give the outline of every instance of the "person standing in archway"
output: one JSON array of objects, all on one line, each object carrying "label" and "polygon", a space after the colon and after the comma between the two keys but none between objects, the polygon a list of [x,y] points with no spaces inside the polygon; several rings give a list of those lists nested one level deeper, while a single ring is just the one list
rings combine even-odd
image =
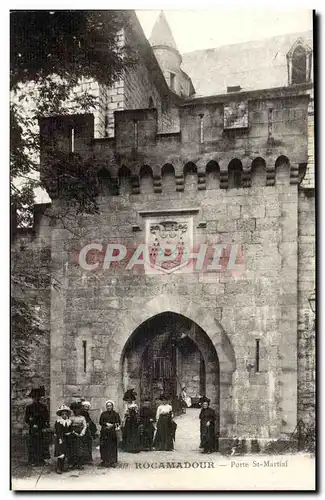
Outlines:
[{"label": "person standing in archway", "polygon": [[201,442],[200,447],[203,448],[203,453],[212,453],[215,449],[215,427],[216,415],[215,411],[210,406],[210,399],[203,396],[202,401],[202,408],[199,416],[200,422],[200,434]]},{"label": "person standing in archway", "polygon": [[151,407],[151,403],[149,398],[145,398],[143,401],[143,405],[140,409],[140,428],[141,432],[140,433],[141,449],[144,451],[152,451],[154,433],[155,431],[154,423],[155,419],[155,415],[154,411]]},{"label": "person standing in archway", "polygon": [[172,406],[168,402],[167,396],[163,394],[160,396],[161,404],[158,406],[156,415],[157,425],[157,429],[153,445],[156,450],[165,451],[172,451],[174,447],[175,434],[177,425],[173,420]]},{"label": "person standing in archway", "polygon": [[187,397],[186,387],[184,384],[182,387],[182,394],[181,392],[182,399],[186,405],[185,408],[187,407],[191,407],[191,399],[188,395]]},{"label": "person standing in archway", "polygon": [[101,466],[106,467],[115,467],[117,463],[118,452],[117,449],[118,444],[117,433],[116,431],[120,429],[121,420],[119,415],[114,409],[114,403],[110,400],[106,400],[106,411],[103,412],[100,417],[99,423],[101,427],[100,438],[100,453],[102,461]]}]

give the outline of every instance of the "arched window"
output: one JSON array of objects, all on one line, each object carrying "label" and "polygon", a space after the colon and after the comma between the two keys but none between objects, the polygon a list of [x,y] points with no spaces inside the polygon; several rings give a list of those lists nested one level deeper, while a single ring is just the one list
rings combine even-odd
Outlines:
[{"label": "arched window", "polygon": [[293,45],[287,55],[288,73],[288,81],[289,85],[294,84],[304,83],[309,81],[311,77],[312,61],[312,49],[306,42],[303,38],[299,38]]},{"label": "arched window", "polygon": [[292,60],[292,84],[298,83],[302,83],[306,81],[307,71],[307,57],[305,49],[301,46],[297,46],[293,53]]}]

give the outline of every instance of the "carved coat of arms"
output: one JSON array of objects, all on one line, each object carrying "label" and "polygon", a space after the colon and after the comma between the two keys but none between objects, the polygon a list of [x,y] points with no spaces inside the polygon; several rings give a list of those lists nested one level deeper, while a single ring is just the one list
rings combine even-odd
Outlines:
[{"label": "carved coat of arms", "polygon": [[150,221],[147,227],[147,240],[149,255],[150,267],[167,273],[170,273],[188,264],[187,253],[192,250],[192,226],[188,220],[181,221],[173,220],[162,220],[160,221]]}]

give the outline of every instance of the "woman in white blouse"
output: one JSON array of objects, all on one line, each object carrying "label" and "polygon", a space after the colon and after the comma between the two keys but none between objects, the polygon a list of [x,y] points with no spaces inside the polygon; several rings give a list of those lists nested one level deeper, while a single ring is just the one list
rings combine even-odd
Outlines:
[{"label": "woman in white blouse", "polygon": [[173,420],[172,406],[168,402],[167,397],[163,394],[160,396],[161,404],[158,406],[156,415],[157,425],[157,429],[153,445],[156,450],[169,451],[174,450],[174,442],[175,436],[176,424]]}]

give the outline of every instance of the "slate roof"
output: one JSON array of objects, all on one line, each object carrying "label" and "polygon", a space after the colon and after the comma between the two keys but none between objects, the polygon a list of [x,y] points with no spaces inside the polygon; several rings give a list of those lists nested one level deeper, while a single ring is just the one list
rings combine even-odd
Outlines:
[{"label": "slate roof", "polygon": [[152,47],[157,46],[165,46],[170,47],[178,51],[172,32],[167,20],[163,11],[161,11],[153,27],[151,35],[149,39],[150,44]]},{"label": "slate roof", "polygon": [[183,59],[182,69],[191,77],[196,92],[195,97],[223,94],[227,92],[227,86],[235,86],[240,85],[243,90],[257,90],[284,86],[288,85],[287,54],[296,40],[301,37],[312,49],[313,45],[312,31],[292,33],[259,40],[224,46],[212,49],[200,50],[181,55]]}]

